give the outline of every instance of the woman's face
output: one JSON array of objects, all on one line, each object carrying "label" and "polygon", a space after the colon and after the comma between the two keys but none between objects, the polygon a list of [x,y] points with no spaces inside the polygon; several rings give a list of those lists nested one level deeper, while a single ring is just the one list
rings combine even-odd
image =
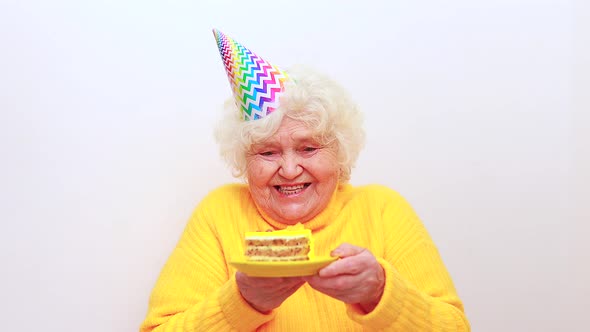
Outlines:
[{"label": "woman's face", "polygon": [[275,220],[287,224],[294,224],[310,220],[322,211],[327,205],[338,183],[339,173],[336,148],[334,144],[327,146],[323,146],[314,139],[312,131],[301,122],[285,117],[276,133],[268,139],[252,146],[251,150],[247,157],[247,177],[251,194],[258,206],[268,215]]}]

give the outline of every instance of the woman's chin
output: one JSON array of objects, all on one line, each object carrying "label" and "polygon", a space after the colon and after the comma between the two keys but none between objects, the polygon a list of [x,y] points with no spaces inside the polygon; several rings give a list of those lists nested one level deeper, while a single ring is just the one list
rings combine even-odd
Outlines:
[{"label": "woman's chin", "polygon": [[304,223],[312,218],[311,211],[307,211],[303,206],[299,205],[291,206],[287,207],[280,210],[275,213],[277,221],[282,223],[292,225],[290,224]]}]

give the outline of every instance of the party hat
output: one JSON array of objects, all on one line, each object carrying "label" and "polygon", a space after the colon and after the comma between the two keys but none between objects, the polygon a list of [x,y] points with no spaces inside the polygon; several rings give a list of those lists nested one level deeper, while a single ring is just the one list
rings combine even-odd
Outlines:
[{"label": "party hat", "polygon": [[284,84],[288,78],[287,74],[255,54],[235,40],[216,29],[213,29],[213,33],[216,39],[218,46],[232,90],[235,100],[237,106],[243,119],[247,121],[263,118],[272,113],[279,106],[279,98],[284,91]]}]

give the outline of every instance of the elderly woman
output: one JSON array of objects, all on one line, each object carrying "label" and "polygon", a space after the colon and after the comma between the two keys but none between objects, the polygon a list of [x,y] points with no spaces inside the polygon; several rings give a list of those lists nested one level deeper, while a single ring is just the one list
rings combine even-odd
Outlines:
[{"label": "elderly woman", "polygon": [[[364,137],[360,112],[343,89],[334,82],[309,70],[282,71],[266,62],[232,39],[215,29],[218,45],[235,95],[235,103],[227,103],[228,114],[221,122],[216,134],[224,159],[234,168],[236,176],[246,178],[246,184],[226,185],[210,193],[196,208],[180,240],[163,269],[151,296],[148,314],[140,331],[351,331],[374,330],[397,331],[469,331],[470,327],[449,275],[431,238],[409,204],[396,191],[376,185],[354,187],[348,183],[353,165],[363,144]],[[311,276],[273,277],[252,277],[237,270],[228,263],[244,255],[244,235],[247,231],[283,229],[299,222],[312,231],[317,254],[340,257]]]}]

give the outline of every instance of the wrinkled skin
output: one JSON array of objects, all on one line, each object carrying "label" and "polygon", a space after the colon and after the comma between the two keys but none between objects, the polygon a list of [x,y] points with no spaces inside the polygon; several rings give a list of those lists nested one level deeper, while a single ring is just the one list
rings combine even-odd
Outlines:
[{"label": "wrinkled skin", "polygon": [[252,198],[260,209],[273,219],[284,224],[293,225],[300,222],[304,223],[310,220],[323,211],[328,204],[338,184],[340,169],[337,157],[337,148],[333,145],[324,145],[314,139],[314,132],[301,122],[288,118],[284,118],[276,133],[266,140],[252,146],[246,157],[247,164],[246,173]]}]

